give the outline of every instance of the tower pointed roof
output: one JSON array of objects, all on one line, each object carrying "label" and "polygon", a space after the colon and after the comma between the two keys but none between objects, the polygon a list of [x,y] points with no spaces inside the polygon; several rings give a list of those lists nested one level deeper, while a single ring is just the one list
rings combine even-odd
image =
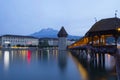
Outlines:
[{"label": "tower pointed roof", "polygon": [[58,37],[67,37],[68,35],[66,31],[63,26],[62,27],[58,33]]}]

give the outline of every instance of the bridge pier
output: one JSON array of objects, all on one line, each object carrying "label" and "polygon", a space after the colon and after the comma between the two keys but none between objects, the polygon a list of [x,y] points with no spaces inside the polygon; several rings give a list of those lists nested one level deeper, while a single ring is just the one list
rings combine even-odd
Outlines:
[{"label": "bridge pier", "polygon": [[97,55],[98,54],[94,53],[94,67],[97,68]]},{"label": "bridge pier", "polygon": [[99,65],[98,65],[101,70],[101,68],[104,69],[105,67],[105,54],[101,53],[98,53],[98,61]]},{"label": "bridge pier", "polygon": [[97,68],[97,57],[96,53],[92,52],[91,54],[90,52],[90,67],[95,68]]},{"label": "bridge pier", "polygon": [[[74,51],[74,54],[72,55],[76,56],[79,61],[84,65],[85,63],[85,65],[90,65],[91,68],[98,69],[96,68],[100,69],[104,69],[105,67],[105,54],[101,52],[97,52],[92,49],[86,49],[88,48],[84,49],[81,49],[71,50]],[[86,67],[87,67],[88,66],[86,66]]]},{"label": "bridge pier", "polygon": [[98,54],[98,58],[99,68],[101,68],[102,58],[102,56],[99,52]]},{"label": "bridge pier", "polygon": [[102,54],[102,59],[103,57],[102,61],[103,59],[103,69],[105,69],[105,54]]}]

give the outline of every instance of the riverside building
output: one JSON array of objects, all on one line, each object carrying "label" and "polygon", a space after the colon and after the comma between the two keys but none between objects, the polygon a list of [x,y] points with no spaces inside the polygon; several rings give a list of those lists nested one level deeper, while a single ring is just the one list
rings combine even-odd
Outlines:
[{"label": "riverside building", "polygon": [[58,38],[41,38],[39,39],[39,43],[42,47],[42,43],[44,45],[45,44],[49,46],[58,46]]},{"label": "riverside building", "polygon": [[1,47],[5,48],[19,46],[38,46],[39,40],[39,39],[31,36],[27,36],[15,35],[4,35],[0,37],[0,43]]}]

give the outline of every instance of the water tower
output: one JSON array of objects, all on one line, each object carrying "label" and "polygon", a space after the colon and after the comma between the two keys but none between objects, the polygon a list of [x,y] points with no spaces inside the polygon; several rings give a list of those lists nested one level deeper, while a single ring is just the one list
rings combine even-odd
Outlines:
[{"label": "water tower", "polygon": [[63,26],[62,27],[58,33],[58,38],[59,40],[58,45],[58,49],[61,50],[66,50],[67,46],[67,37],[68,35],[66,31]]}]

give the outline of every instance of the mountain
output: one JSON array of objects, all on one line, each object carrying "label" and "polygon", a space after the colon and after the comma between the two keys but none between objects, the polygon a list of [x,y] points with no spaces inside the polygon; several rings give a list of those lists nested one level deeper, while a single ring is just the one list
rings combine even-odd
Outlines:
[{"label": "mountain", "polygon": [[[48,29],[43,29],[39,31],[32,34],[31,35],[31,36],[41,38],[45,37],[52,38],[57,38],[58,30],[55,30],[51,28],[46,28]],[[68,35],[68,39],[80,39],[81,37],[80,36]]]}]

